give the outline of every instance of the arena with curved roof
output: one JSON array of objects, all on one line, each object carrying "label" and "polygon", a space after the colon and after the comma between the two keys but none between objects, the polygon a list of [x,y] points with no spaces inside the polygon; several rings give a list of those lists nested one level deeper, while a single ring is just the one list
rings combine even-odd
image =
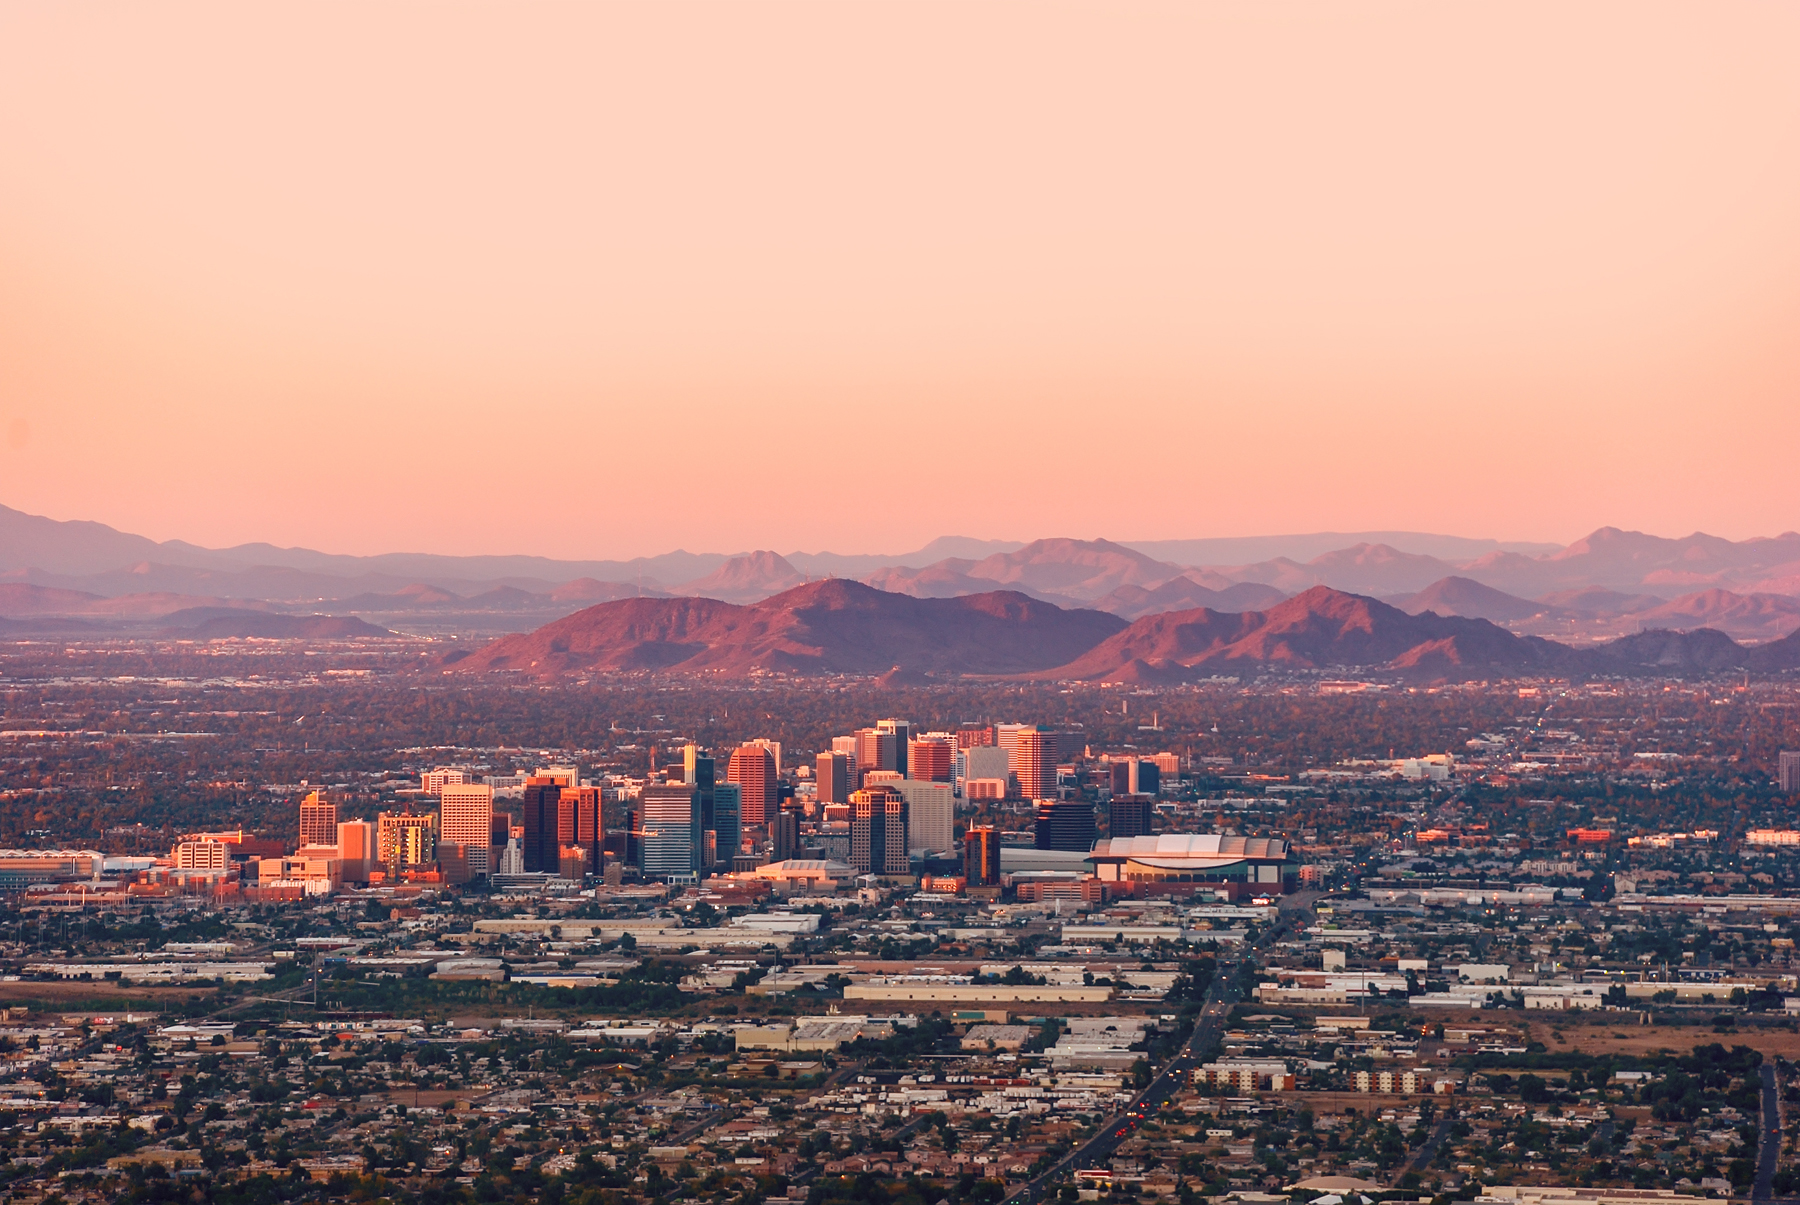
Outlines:
[{"label": "arena with curved roof", "polygon": [[1287,890],[1299,870],[1285,841],[1274,838],[1252,838],[1214,834],[1167,833],[1152,835],[1103,839],[1097,842],[1087,859],[1101,881],[1153,885],[1192,884],[1235,882],[1253,884],[1276,892]]}]

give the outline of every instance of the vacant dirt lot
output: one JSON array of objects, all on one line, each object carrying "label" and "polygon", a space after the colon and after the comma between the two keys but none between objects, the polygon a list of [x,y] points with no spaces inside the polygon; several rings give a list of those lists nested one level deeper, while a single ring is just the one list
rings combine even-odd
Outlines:
[{"label": "vacant dirt lot", "polygon": [[191,998],[209,993],[211,989],[198,989],[163,987],[136,987],[107,982],[73,981],[21,982],[0,982],[0,1007],[11,1005],[41,1005],[47,1010],[108,1010],[126,1008],[137,1011],[155,1011],[159,1004],[169,1008],[179,1008]]},{"label": "vacant dirt lot", "polygon": [[1800,1057],[1800,1034],[1785,1028],[1746,1027],[1736,1032],[1715,1032],[1710,1025],[1641,1025],[1595,1024],[1578,1021],[1556,1024],[1533,1019],[1530,1025],[1530,1039],[1543,1042],[1549,1050],[1559,1052],[1574,1050],[1595,1055],[1612,1054],[1646,1055],[1665,1049],[1684,1054],[1698,1046],[1716,1042],[1725,1046],[1746,1045],[1763,1052],[1792,1060]]}]

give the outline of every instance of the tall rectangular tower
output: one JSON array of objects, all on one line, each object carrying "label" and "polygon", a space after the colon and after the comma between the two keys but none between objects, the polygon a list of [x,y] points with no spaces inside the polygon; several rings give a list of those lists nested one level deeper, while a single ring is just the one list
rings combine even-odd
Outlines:
[{"label": "tall rectangular tower", "polygon": [[1153,802],[1148,796],[1126,794],[1113,796],[1109,805],[1109,837],[1118,838],[1148,835],[1153,832]]},{"label": "tall rectangular tower", "polygon": [[1089,803],[1079,800],[1055,800],[1043,799],[1038,804],[1034,843],[1036,849],[1072,852],[1088,852],[1093,848],[1097,835],[1093,808]]},{"label": "tall rectangular tower", "polygon": [[817,801],[821,804],[847,802],[852,788],[850,781],[851,754],[834,751],[818,754],[815,764],[815,771],[817,787]]},{"label": "tall rectangular tower", "polygon": [[641,871],[646,875],[685,880],[695,877],[702,852],[703,835],[698,829],[698,793],[694,787],[684,783],[652,783],[643,787],[638,808],[638,822],[635,826]]},{"label": "tall rectangular tower", "polygon": [[344,882],[366,883],[377,858],[376,824],[366,820],[339,821],[336,837]]},{"label": "tall rectangular tower", "polygon": [[1000,885],[1000,832],[989,825],[967,829],[964,838],[964,868],[967,885],[971,887],[992,887]]},{"label": "tall rectangular tower", "polygon": [[907,844],[907,818],[905,797],[892,787],[878,785],[857,791],[851,795],[851,864],[860,874],[903,875],[910,869]]},{"label": "tall rectangular tower", "polygon": [[954,846],[954,800],[952,786],[947,782],[927,782],[908,779],[894,785],[906,799],[908,844],[910,852],[930,851],[939,852],[951,851]]},{"label": "tall rectangular tower", "polygon": [[299,828],[298,845],[303,846],[329,846],[337,844],[337,806],[327,801],[319,791],[313,791],[302,800],[299,806]]},{"label": "tall rectangular tower", "polygon": [[493,816],[493,788],[484,784],[444,784],[440,794],[440,834],[442,839],[465,847],[470,879],[484,877],[490,873],[489,858]]},{"label": "tall rectangular tower", "polygon": [[557,842],[561,796],[564,784],[556,776],[542,774],[528,777],[521,796],[523,837],[522,844],[523,865],[527,873],[558,873],[560,866],[560,848]]},{"label": "tall rectangular tower", "polygon": [[[1019,726],[1012,732],[1008,757],[1010,774],[1017,783],[1019,796],[1027,800],[1055,799],[1057,783],[1056,766],[1060,754],[1058,734],[1043,731],[1035,726]],[[1009,743],[1003,738],[1002,746]]]},{"label": "tall rectangular tower", "polygon": [[741,823],[754,827],[765,825],[777,810],[779,801],[774,755],[764,746],[745,744],[733,752],[728,763],[727,780],[742,788]]},{"label": "tall rectangular tower", "polygon": [[715,786],[714,806],[715,860],[729,870],[732,859],[738,855],[742,839],[741,807],[742,791],[736,783],[720,783]]}]

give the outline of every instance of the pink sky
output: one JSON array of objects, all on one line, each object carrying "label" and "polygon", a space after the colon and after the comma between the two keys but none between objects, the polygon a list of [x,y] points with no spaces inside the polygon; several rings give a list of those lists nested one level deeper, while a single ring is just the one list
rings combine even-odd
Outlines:
[{"label": "pink sky", "polygon": [[0,8],[0,504],[214,545],[261,539],[342,551],[527,552],[583,557],[759,547],[897,552],[938,534],[1151,538],[1395,527],[1564,542],[1600,524],[1746,537],[1800,526],[1800,5],[1670,4],[720,3],[14,3]]}]

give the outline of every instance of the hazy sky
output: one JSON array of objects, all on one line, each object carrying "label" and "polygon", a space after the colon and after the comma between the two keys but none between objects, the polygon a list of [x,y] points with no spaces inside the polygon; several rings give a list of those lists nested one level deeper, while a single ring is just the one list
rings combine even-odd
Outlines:
[{"label": "hazy sky", "polygon": [[0,6],[0,504],[215,545],[261,539],[341,551],[528,552],[584,557],[759,547],[898,552],[939,534],[1153,538],[1385,527],[1567,541],[1600,524],[1742,537],[1800,526],[1800,4],[1238,3],[517,3],[6,3]]}]

